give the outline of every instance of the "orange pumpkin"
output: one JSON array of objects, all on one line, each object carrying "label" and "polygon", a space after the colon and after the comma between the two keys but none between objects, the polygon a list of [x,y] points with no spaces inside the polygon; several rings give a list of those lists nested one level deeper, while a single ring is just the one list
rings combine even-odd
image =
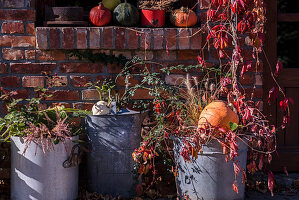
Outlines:
[{"label": "orange pumpkin", "polygon": [[230,108],[229,107],[226,102],[218,100],[212,102],[205,107],[201,113],[200,116],[198,123],[198,128],[207,128],[209,124],[216,127],[217,126],[226,130],[230,130],[229,122],[235,123],[239,124],[239,118],[237,114]]},{"label": "orange pumpkin", "polygon": [[102,26],[106,25],[110,23],[112,19],[112,15],[111,11],[103,6],[102,3],[99,3],[99,6],[97,6],[91,9],[89,14],[89,18],[93,25],[94,24],[96,26]]},{"label": "orange pumpkin", "polygon": [[195,12],[188,8],[187,8],[181,7],[183,8],[177,9],[173,11],[172,12],[170,16],[170,20],[173,25],[179,27],[188,27],[196,25],[197,21],[197,16]]}]

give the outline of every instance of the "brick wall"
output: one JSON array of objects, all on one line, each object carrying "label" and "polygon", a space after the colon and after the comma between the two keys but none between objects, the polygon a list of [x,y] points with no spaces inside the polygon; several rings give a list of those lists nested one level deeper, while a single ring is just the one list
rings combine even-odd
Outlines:
[{"label": "brick wall", "polygon": [[[118,55],[122,54],[128,58],[138,55],[151,61],[162,63],[163,65],[192,64],[197,64],[197,57],[205,41],[205,35],[200,33],[198,28],[184,28],[180,29],[172,28],[146,29],[144,28],[98,27],[53,28],[43,27],[35,28],[36,15],[35,10],[35,0],[1,0],[0,17],[0,86],[8,90],[14,90],[18,92],[17,98],[26,98],[35,96],[34,87],[38,87],[47,86],[47,81],[43,74],[45,72],[58,75],[63,85],[50,89],[53,96],[45,102],[49,105],[62,102],[66,105],[76,108],[89,109],[98,98],[96,90],[85,88],[86,83],[101,79],[106,76],[115,76],[121,71],[121,66],[114,64],[92,63],[85,60],[81,62],[77,57],[68,57],[67,50],[77,49],[80,50],[91,49],[95,52],[103,52],[113,55]],[[263,69],[261,65],[260,67],[246,74],[243,79],[239,79],[248,95],[251,96],[252,91],[255,91],[254,100],[261,101],[263,92],[262,87],[262,75]],[[216,51],[205,51],[205,59],[212,64],[218,62],[218,56]],[[205,19],[208,0],[203,0],[201,3],[199,13],[203,22]],[[172,83],[182,75],[182,71],[165,77],[168,83]],[[149,96],[141,89],[135,98],[149,98]],[[159,72],[159,66],[153,64],[150,66],[152,71]],[[124,85],[123,81],[119,80],[118,85]],[[0,172],[0,180],[5,174]],[[2,111],[4,106],[0,102]],[[136,84],[139,80],[133,80]]]}]

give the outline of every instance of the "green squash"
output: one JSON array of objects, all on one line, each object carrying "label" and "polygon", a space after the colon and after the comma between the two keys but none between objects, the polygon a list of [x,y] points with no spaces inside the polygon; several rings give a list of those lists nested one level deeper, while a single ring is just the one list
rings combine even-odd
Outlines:
[{"label": "green squash", "polygon": [[133,26],[138,24],[139,20],[139,13],[136,7],[128,3],[121,3],[114,9],[113,14],[114,21],[121,25],[126,26]]},{"label": "green squash", "polygon": [[121,0],[103,0],[102,3],[105,7],[112,11],[121,3]]}]

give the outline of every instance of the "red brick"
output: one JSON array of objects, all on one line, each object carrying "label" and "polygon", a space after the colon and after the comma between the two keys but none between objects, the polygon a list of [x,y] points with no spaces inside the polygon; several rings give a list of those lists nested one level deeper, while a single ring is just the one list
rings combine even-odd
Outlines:
[{"label": "red brick", "polygon": [[254,83],[254,76],[253,74],[249,74],[247,73],[242,76],[244,77],[239,77],[239,80],[240,84],[245,85],[253,85]]},{"label": "red brick", "polygon": [[27,23],[26,26],[26,33],[31,35],[35,35],[35,24],[33,23]]},{"label": "red brick", "polygon": [[84,28],[77,28],[77,49],[86,49],[87,47],[87,30]]},{"label": "red brick", "polygon": [[[116,81],[117,85],[122,86],[126,86],[125,79],[125,77],[121,76],[119,76]],[[134,86],[140,82],[135,78],[133,77],[129,77],[128,80],[129,87],[130,86]]]},{"label": "red brick", "polygon": [[198,51],[190,50],[181,50],[183,51],[178,51],[178,60],[197,60],[197,57],[199,53]]},{"label": "red brick", "polygon": [[128,40],[127,41],[128,49],[135,49],[139,48],[139,39],[137,39],[141,36],[139,36],[140,34],[136,31],[138,30],[132,30],[128,29],[127,32],[128,38],[127,38]]},{"label": "red brick", "polygon": [[25,55],[24,50],[16,49],[2,49],[2,56],[4,60],[20,60],[24,59]]},{"label": "red brick", "polygon": [[251,88],[245,88],[245,93],[247,98],[263,98],[263,89],[261,88],[253,88],[255,89]]},{"label": "red brick", "polygon": [[30,21],[34,21],[35,19],[35,10],[21,9],[0,9],[0,20],[17,20]]},{"label": "red brick", "polygon": [[88,90],[83,90],[82,93],[82,100],[99,100],[99,94],[96,89],[86,89]]},{"label": "red brick", "polygon": [[87,83],[90,83],[91,81],[91,77],[87,76],[73,76],[69,77],[71,78],[71,85],[74,87],[87,87]]},{"label": "red brick", "polygon": [[52,87],[64,87],[68,86],[68,81],[67,76],[53,76],[48,78],[46,78],[46,82],[47,86]]},{"label": "red brick", "polygon": [[8,72],[8,65],[3,63],[0,63],[0,74],[4,74]]},{"label": "red brick", "polygon": [[132,97],[130,98],[135,99],[153,99],[154,97],[149,94],[149,90],[143,89],[137,89],[135,95]]},{"label": "red brick", "polygon": [[190,36],[189,29],[187,28],[180,28],[179,30],[178,28],[178,33],[179,45],[179,49],[183,50],[184,49],[190,49]]},{"label": "red brick", "polygon": [[191,28],[191,49],[201,49],[201,47],[202,37],[200,28]]},{"label": "red brick", "polygon": [[66,60],[66,55],[64,50],[37,50],[36,53],[37,60],[44,61],[51,61],[49,60],[57,61]]},{"label": "red brick", "polygon": [[258,74],[256,74],[255,77],[255,85],[262,86],[263,84],[263,79],[262,75]]},{"label": "red brick", "polygon": [[2,7],[5,8],[19,8],[24,7],[25,1],[26,0],[4,0],[0,1],[2,2]]},{"label": "red brick", "polygon": [[151,47],[151,38],[152,36],[151,29],[142,29],[141,37],[140,42],[140,49],[150,49]]},{"label": "red brick", "polygon": [[154,55],[153,51],[146,51],[142,50],[140,51],[135,51],[135,55],[144,60],[153,60],[154,56]]},{"label": "red brick", "polygon": [[48,45],[47,30],[49,29],[45,28],[40,28],[39,26],[36,30],[36,45],[38,49],[48,49]]},{"label": "red brick", "polygon": [[[13,90],[13,93],[12,98],[17,99],[27,99],[29,97],[30,93],[31,92],[25,89],[20,89],[18,90]],[[8,93],[10,90],[7,90]]]},{"label": "red brick", "polygon": [[11,47],[12,43],[12,37],[11,36],[3,35],[5,36],[0,36],[0,47]]},{"label": "red brick", "polygon": [[11,64],[11,69],[12,73],[25,74],[40,74],[44,72],[48,73],[52,73],[56,68],[56,64],[38,63],[15,63]]},{"label": "red brick", "polygon": [[62,63],[59,65],[59,69],[61,73],[102,73],[104,69],[104,68],[103,64],[99,63]]},{"label": "red brick", "polygon": [[123,49],[125,48],[126,38],[126,30],[123,28],[115,28],[115,48],[118,49]]},{"label": "red brick", "polygon": [[113,28],[106,27],[102,29],[102,49],[112,49],[113,47]]},{"label": "red brick", "polygon": [[[100,28],[90,28],[90,34],[89,39],[90,37],[89,42],[89,47],[92,49],[99,49],[100,47],[100,38],[101,40],[100,33]],[[109,36],[112,37],[112,34]]]},{"label": "red brick", "polygon": [[12,47],[33,47],[35,46],[35,42],[36,38],[35,36],[11,36],[12,41],[11,44]]},{"label": "red brick", "polygon": [[60,43],[61,42],[60,39],[60,30],[57,28],[51,28],[49,31],[49,38],[50,48],[53,49],[59,49],[61,48]]},{"label": "red brick", "polygon": [[163,50],[165,51],[156,51],[156,60],[162,60],[160,61],[166,60],[170,60],[172,61],[177,59],[176,51],[167,51]]},{"label": "red brick", "polygon": [[133,74],[135,74],[142,73],[146,67],[147,69],[147,71],[151,71],[152,66],[151,65],[153,64],[149,63],[145,63],[147,64],[136,64],[130,67],[130,72]]},{"label": "red brick", "polygon": [[164,39],[164,29],[158,28],[154,30],[153,33],[153,49],[157,50],[161,50],[165,48],[163,47]]},{"label": "red brick", "polygon": [[176,50],[177,48],[177,29],[171,28],[167,28],[166,30],[165,28],[166,34],[166,49],[172,50]]},{"label": "red brick", "polygon": [[120,73],[123,67],[122,65],[119,65],[115,63],[110,64],[112,63],[108,63],[107,65],[108,73],[116,73],[116,74]]},{"label": "red brick", "polygon": [[35,37],[33,36],[12,36],[2,35],[4,36],[0,36],[0,47],[34,47],[35,45]]},{"label": "red brick", "polygon": [[49,95],[53,95],[50,97],[46,98],[46,100],[50,100],[63,101],[76,101],[80,99],[79,96],[79,95],[78,91],[66,90],[51,90],[46,93]]},{"label": "red brick", "polygon": [[165,78],[165,82],[170,85],[182,85],[184,83],[185,77],[184,75],[180,75],[170,74],[172,75],[167,75]]},{"label": "red brick", "polygon": [[24,76],[22,79],[22,83],[23,87],[34,87],[32,88],[39,87],[44,87],[44,77],[42,76]]},{"label": "red brick", "polygon": [[35,58],[35,52],[37,51],[33,50],[25,50],[25,58],[28,60],[34,60]]},{"label": "red brick", "polygon": [[72,28],[62,28],[63,39],[63,43],[62,44],[64,49],[74,49],[75,46],[74,41],[74,29]]},{"label": "red brick", "polygon": [[2,25],[2,33],[12,34],[16,33],[20,33],[20,34],[24,33],[24,23],[22,22],[3,22]]},{"label": "red brick", "polygon": [[19,87],[20,85],[20,78],[15,76],[7,76],[5,77],[1,77],[0,79],[0,83],[2,87]]},{"label": "red brick", "polygon": [[84,110],[91,111],[94,104],[93,103],[79,102],[77,103],[73,103],[73,108],[78,109]]}]

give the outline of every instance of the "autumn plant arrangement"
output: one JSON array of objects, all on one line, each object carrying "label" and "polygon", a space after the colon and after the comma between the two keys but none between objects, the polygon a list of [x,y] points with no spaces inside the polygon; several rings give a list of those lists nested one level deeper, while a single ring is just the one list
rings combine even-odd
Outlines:
[{"label": "autumn plant arrangement", "polygon": [[19,95],[17,91],[7,91],[1,88],[1,93],[0,100],[6,105],[7,113],[4,117],[0,118],[0,124],[1,138],[2,142],[8,142],[12,136],[24,138],[26,145],[24,152],[24,154],[31,143],[36,143],[41,145],[43,153],[45,153],[54,149],[54,145],[60,143],[65,143],[66,140],[72,140],[72,137],[80,134],[83,130],[78,121],[78,117],[84,117],[88,112],[81,110],[69,108],[62,106],[57,106],[47,107],[47,105],[42,103],[46,99],[52,97],[48,90],[52,87],[58,86],[59,81],[59,77],[53,76],[48,76],[49,84],[49,88],[38,88],[34,90],[39,95],[35,98],[25,99],[15,98]]},{"label": "autumn plant arrangement", "polygon": [[39,88],[35,89],[35,97],[27,99],[20,99],[17,91],[7,91],[1,88],[1,95],[0,99],[7,109],[7,113],[0,120],[1,142],[11,142],[11,199],[22,199],[27,196],[32,198],[55,199],[59,198],[66,199],[76,199],[78,194],[78,180],[80,157],[79,135],[84,131],[81,125],[81,120],[88,112],[61,106],[47,106],[44,101],[51,99],[51,93],[50,88],[61,86],[58,76],[46,76],[49,88]]},{"label": "autumn plant arrangement", "polygon": [[[150,131],[143,135],[143,141],[138,149],[134,151],[133,158],[137,164],[140,177],[149,173],[153,173],[153,181],[148,185],[141,184],[136,187],[140,194],[150,188],[156,178],[155,158],[168,152],[169,138],[180,138],[181,142],[180,155],[187,164],[198,159],[205,151],[206,146],[216,142],[221,146],[226,162],[232,163],[233,169],[230,173],[234,180],[231,184],[231,188],[237,193],[246,180],[246,171],[252,174],[259,170],[264,171],[268,176],[268,186],[273,197],[274,181],[274,176],[268,167],[272,159],[272,153],[276,151],[276,136],[280,128],[284,129],[290,120],[289,103],[293,103],[291,98],[286,97],[276,80],[282,68],[281,62],[277,63],[275,72],[271,72],[275,85],[269,92],[268,103],[274,102],[280,93],[284,98],[280,103],[281,110],[285,113],[281,125],[277,128],[269,122],[259,109],[259,105],[254,100],[254,91],[250,96],[246,96],[244,88],[239,84],[238,79],[243,77],[248,71],[256,71],[260,65],[260,55],[263,51],[264,34],[264,25],[266,21],[264,4],[264,0],[212,0],[207,13],[207,22],[202,25],[202,32],[207,31],[206,43],[202,49],[216,51],[219,58],[219,64],[214,66],[205,61],[203,51],[198,57],[198,65],[184,66],[161,67],[161,73],[153,73],[147,67],[139,73],[132,73],[135,66],[151,62],[135,58],[126,65],[121,75],[125,76],[128,84],[125,94],[129,99],[139,89],[146,89],[153,98],[152,105],[155,121],[155,125]],[[175,71],[184,71],[188,72],[187,76],[181,78],[175,83],[168,84],[163,80],[164,75],[168,75]],[[240,166],[240,146],[245,144],[249,150],[246,167]],[[132,75],[140,78],[140,84],[129,86],[129,79]],[[176,165],[171,167],[174,175],[178,175],[178,169]],[[246,49],[239,43],[244,39],[247,46]]]}]

